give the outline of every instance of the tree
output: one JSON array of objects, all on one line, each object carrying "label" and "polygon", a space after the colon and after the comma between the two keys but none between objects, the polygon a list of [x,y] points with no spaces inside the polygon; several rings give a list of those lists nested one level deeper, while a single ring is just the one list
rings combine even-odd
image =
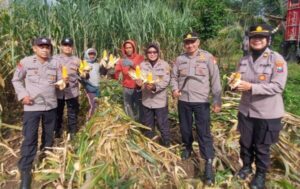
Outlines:
[{"label": "tree", "polygon": [[191,8],[193,12],[194,17],[194,21],[192,26],[193,30],[198,31],[201,35],[201,39],[205,40],[213,37],[217,35],[219,31],[224,25],[226,16],[227,18],[227,10],[225,5],[222,1],[212,0],[195,0]]}]

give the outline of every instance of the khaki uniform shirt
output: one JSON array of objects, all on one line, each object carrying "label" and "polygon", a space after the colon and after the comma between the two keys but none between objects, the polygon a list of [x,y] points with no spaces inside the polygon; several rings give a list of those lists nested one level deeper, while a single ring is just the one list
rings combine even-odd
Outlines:
[{"label": "khaki uniform shirt", "polygon": [[78,75],[78,71],[80,64],[80,59],[74,56],[71,56],[69,57],[65,55],[61,54],[57,55],[56,54],[53,58],[57,60],[61,65],[66,67],[68,72],[69,84],[64,90],[61,90],[57,89],[57,98],[60,99],[69,99],[74,98],[79,96],[79,84],[78,80],[79,76]]},{"label": "khaki uniform shirt", "polygon": [[45,111],[53,109],[57,107],[57,103],[56,88],[54,84],[57,81],[61,79],[61,68],[59,64],[55,59],[51,58],[43,64],[38,61],[37,57],[34,55],[25,58],[21,60],[14,73],[12,81],[14,87],[18,98],[18,100],[22,100],[25,96],[29,96],[33,101],[33,105],[24,105],[24,111]]},{"label": "khaki uniform shirt", "polygon": [[156,89],[155,91],[150,91],[146,89],[142,89],[142,104],[147,107],[150,108],[162,108],[167,106],[167,86],[169,85],[170,79],[170,68],[168,63],[163,60],[159,59],[153,67],[152,67],[151,63],[145,61],[140,64],[142,72],[147,73],[151,72],[153,76],[153,81],[157,80],[159,82],[155,83]]},{"label": "khaki uniform shirt", "polygon": [[267,48],[263,54],[254,62],[251,55],[246,56],[242,58],[238,66],[238,72],[240,72],[242,76],[242,80],[252,83],[252,90],[244,92],[243,91],[241,101],[239,107],[239,111],[246,116],[250,115],[249,116],[254,118],[269,119],[281,118],[284,114],[284,106],[282,97],[282,93],[284,89],[286,83],[287,77],[287,64],[281,55]]},{"label": "khaki uniform shirt", "polygon": [[[206,51],[199,49],[196,54],[196,55],[192,57],[185,53],[177,57],[176,61],[173,66],[171,73],[171,82],[172,90],[181,90],[181,94],[182,94],[179,98],[179,100],[187,102],[209,102],[209,96],[210,90],[212,90],[213,98],[213,104],[221,105],[221,95],[222,89],[221,85],[220,80],[219,70],[214,57]],[[183,88],[183,84],[187,76],[192,76],[197,79],[191,79],[187,80],[186,84]]]}]

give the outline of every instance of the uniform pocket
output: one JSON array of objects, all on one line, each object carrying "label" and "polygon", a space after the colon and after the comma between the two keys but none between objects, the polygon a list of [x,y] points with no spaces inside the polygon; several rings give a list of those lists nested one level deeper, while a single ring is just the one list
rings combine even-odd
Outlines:
[{"label": "uniform pocket", "polygon": [[36,70],[28,70],[27,73],[26,77],[27,77],[30,82],[34,83],[38,83],[39,82],[39,78],[38,71]]},{"label": "uniform pocket", "polygon": [[47,77],[47,81],[48,79],[49,84],[54,84],[56,82],[57,78],[57,72],[54,70],[48,70],[46,71]]},{"label": "uniform pocket", "polygon": [[282,128],[281,120],[280,118],[278,119],[272,119],[267,121],[268,125],[268,126],[265,136],[264,140],[264,144],[273,144],[277,142],[278,142],[279,138],[279,135]]},{"label": "uniform pocket", "polygon": [[186,64],[182,64],[178,66],[180,67],[178,68],[180,76],[187,76],[188,74],[188,65]]},{"label": "uniform pocket", "polygon": [[200,76],[206,76],[208,73],[207,67],[204,63],[204,65],[200,64],[201,65],[196,65],[195,68],[195,75]]},{"label": "uniform pocket", "polygon": [[156,79],[160,81],[163,79],[164,75],[165,75],[167,74],[163,71],[157,71],[155,74],[155,79]]}]

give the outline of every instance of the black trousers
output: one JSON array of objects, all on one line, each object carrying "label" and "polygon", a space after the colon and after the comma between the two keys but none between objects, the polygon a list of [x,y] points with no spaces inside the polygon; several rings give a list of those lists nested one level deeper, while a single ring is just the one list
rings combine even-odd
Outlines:
[{"label": "black trousers", "polygon": [[195,118],[195,122],[197,135],[197,139],[199,144],[200,152],[202,156],[205,160],[211,159],[214,157],[213,140],[210,130],[210,104],[206,103],[190,102],[178,101],[178,106],[180,126],[180,129],[182,137],[182,141],[184,145],[187,150],[192,150],[192,144],[194,140],[192,132],[193,123],[193,119]]},{"label": "black trousers", "polygon": [[69,133],[76,133],[77,131],[77,119],[79,110],[79,106],[78,97],[74,97],[76,98],[66,99],[58,99],[57,116],[57,122],[55,130],[56,133],[60,133],[62,129],[63,120],[63,116],[65,104],[67,104],[67,129]]},{"label": "black trousers", "polygon": [[155,119],[157,122],[158,128],[161,134],[162,138],[164,142],[170,142],[170,132],[168,116],[168,108],[167,106],[162,108],[150,108],[143,106],[142,107],[142,112],[143,116],[142,123],[143,124],[151,128],[151,130],[147,130],[145,131],[145,135],[150,138],[154,137],[155,136],[154,131],[155,133]]},{"label": "black trousers", "polygon": [[266,172],[270,164],[270,150],[271,144],[276,143],[279,138],[279,133],[282,128],[281,122],[281,118],[273,119],[263,119],[251,118],[246,116],[239,112],[238,115],[238,129],[241,135],[240,140],[240,156],[242,160],[244,165],[251,165],[255,160],[256,167],[261,171]]},{"label": "black trousers", "polygon": [[40,147],[41,151],[42,150],[46,147],[51,147],[53,143],[53,133],[56,123],[56,109],[51,109],[53,110],[45,111],[26,111],[24,112],[23,123],[23,127],[22,131],[24,139],[21,146],[21,157],[19,161],[19,169],[22,171],[27,171],[31,170],[34,159],[37,151],[38,139],[38,130],[39,124],[41,120],[43,121],[42,126],[42,143]]}]

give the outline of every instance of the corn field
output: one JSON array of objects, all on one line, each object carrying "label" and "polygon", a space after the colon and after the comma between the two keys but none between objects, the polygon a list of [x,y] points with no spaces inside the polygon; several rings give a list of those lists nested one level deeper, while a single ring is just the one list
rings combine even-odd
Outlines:
[{"label": "corn field", "polygon": [[[0,15],[0,154],[0,188],[16,188],[20,176],[17,167],[17,161],[20,155],[22,106],[17,104],[10,80],[17,63],[20,59],[31,54],[31,40],[38,36],[46,36],[51,38],[54,46],[54,54],[58,53],[60,40],[67,36],[75,39],[75,54],[80,57],[86,48],[95,47],[100,53],[105,49],[116,55],[120,55],[120,46],[123,41],[130,38],[136,40],[141,53],[145,44],[154,41],[159,42],[165,60],[172,61],[182,50],[182,35],[193,28],[196,18],[192,8],[197,0],[165,0],[58,0],[54,1],[38,0],[18,0],[6,1],[0,0]],[[198,144],[193,142],[194,150],[191,160],[181,162],[180,153],[182,149],[177,110],[175,100],[169,97],[169,117],[171,121],[172,144],[170,148],[166,148],[158,144],[160,136],[156,136],[154,140],[150,140],[142,135],[140,131],[144,126],[131,120],[124,112],[122,108],[122,88],[117,81],[102,79],[101,84],[101,98],[97,113],[88,124],[82,124],[81,129],[74,141],[70,141],[67,135],[55,143],[54,147],[50,148],[45,159],[39,161],[38,154],[35,163],[33,188],[42,188],[70,189],[107,188],[204,188],[202,181],[204,162],[199,155]],[[217,56],[223,77],[222,85],[224,89],[222,113],[212,115],[212,123],[211,128],[214,139],[214,145],[216,156],[213,163],[216,170],[216,183],[215,188],[247,188],[248,181],[241,181],[235,178],[236,171],[242,166],[239,157],[239,135],[236,130],[237,124],[237,108],[241,95],[226,91],[226,74],[234,68],[240,54],[239,50],[244,28],[243,23],[230,18],[215,38],[203,41],[202,46]],[[287,112],[283,120],[284,126],[279,142],[272,147],[272,168],[268,176],[267,188],[300,189],[300,117]],[[82,112],[86,110],[86,100],[81,99]],[[245,14],[242,18],[252,20],[256,19]]]}]

